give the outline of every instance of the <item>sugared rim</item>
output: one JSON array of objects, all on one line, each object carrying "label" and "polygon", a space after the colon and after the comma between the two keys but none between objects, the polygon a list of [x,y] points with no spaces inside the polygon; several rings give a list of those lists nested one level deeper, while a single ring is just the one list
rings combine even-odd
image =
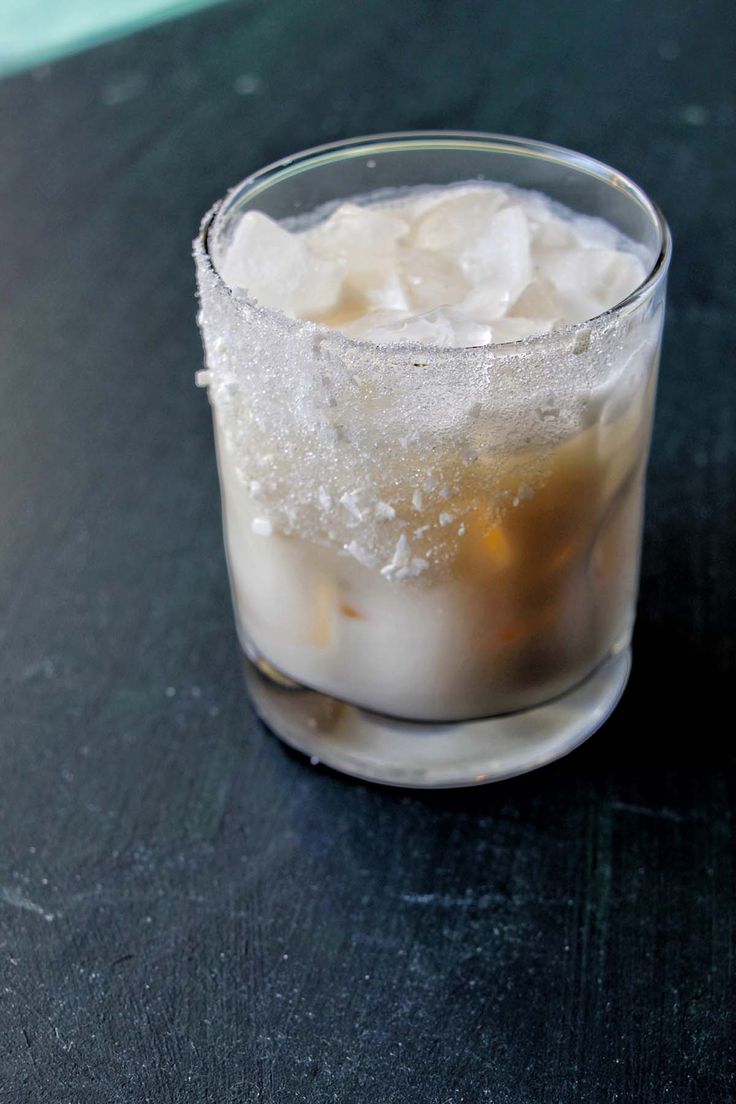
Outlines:
[{"label": "sugared rim", "polygon": [[[358,348],[431,351],[433,356],[444,353],[456,354],[466,351],[528,349],[535,344],[572,336],[632,309],[651,292],[666,273],[671,255],[671,233],[659,206],[629,177],[603,162],[584,154],[550,143],[489,132],[443,131],[407,131],[361,136],[308,148],[273,162],[246,177],[230,189],[205,215],[202,221],[198,240],[206,263],[218,282],[236,303],[243,301],[291,327],[317,329],[351,346]],[[507,342],[472,346],[450,347],[410,342],[382,346],[374,342],[352,338],[331,327],[318,323],[293,318],[280,310],[266,306],[247,295],[236,295],[217,270],[208,249],[208,234],[216,220],[226,213],[233,201],[246,194],[251,198],[281,180],[318,166],[345,159],[405,148],[450,148],[506,152],[572,166],[577,171],[606,180],[611,186],[629,194],[647,212],[658,231],[659,241],[658,255],[644,280],[625,298],[599,314],[553,331]]]}]

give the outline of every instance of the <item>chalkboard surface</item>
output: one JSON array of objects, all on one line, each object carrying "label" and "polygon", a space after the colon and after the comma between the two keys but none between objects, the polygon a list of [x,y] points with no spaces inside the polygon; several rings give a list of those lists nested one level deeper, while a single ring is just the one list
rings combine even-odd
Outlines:
[{"label": "chalkboard surface", "polygon": [[[0,84],[0,344],[0,679],[0,1101],[4,1104],[414,1104],[602,1104],[609,1101],[718,1104],[733,1099],[733,747],[736,376],[733,370],[736,79],[733,63],[734,8],[721,0],[559,5],[312,0],[258,0],[215,8]],[[622,705],[603,730],[572,756],[533,775],[476,791],[425,794],[372,788],[307,765],[260,727],[243,692],[227,591],[209,410],[192,377],[201,361],[189,248],[201,212],[246,172],[297,149],[355,133],[434,127],[497,130],[550,140],[599,156],[630,174],[659,201],[674,228],[675,254],[652,463],[634,673]]]}]

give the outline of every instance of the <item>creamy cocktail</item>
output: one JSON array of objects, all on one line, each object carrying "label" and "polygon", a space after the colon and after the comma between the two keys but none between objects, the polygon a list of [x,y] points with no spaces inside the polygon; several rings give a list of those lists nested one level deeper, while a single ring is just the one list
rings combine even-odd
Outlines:
[{"label": "creamy cocktail", "polygon": [[197,248],[207,368],[201,375],[214,409],[227,552],[239,633],[245,650],[271,676],[379,713],[425,722],[455,721],[524,711],[567,693],[629,645],[637,587],[642,498],[661,324],[661,306],[653,300],[638,310],[615,310],[644,284],[652,266],[651,248],[605,220],[575,211],[530,188],[464,179],[363,192],[276,219],[254,203],[210,232],[209,259],[200,241]]}]

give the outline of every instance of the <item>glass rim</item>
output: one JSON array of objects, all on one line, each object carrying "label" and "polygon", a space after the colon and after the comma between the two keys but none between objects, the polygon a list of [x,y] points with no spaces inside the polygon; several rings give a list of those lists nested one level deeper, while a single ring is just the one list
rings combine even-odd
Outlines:
[{"label": "glass rim", "polygon": [[[358,136],[310,147],[272,162],[248,175],[229,189],[203,217],[198,238],[206,264],[234,303],[247,302],[292,327],[317,329],[353,347],[392,350],[431,350],[433,356],[444,353],[511,351],[574,335],[628,313],[649,296],[666,275],[671,256],[672,242],[669,227],[659,206],[630,177],[602,161],[571,149],[542,141],[491,132],[440,130],[390,132]],[[383,346],[369,340],[352,338],[325,324],[291,317],[279,309],[264,305],[250,295],[238,296],[219,274],[209,249],[209,233],[240,199],[257,195],[283,180],[314,168],[352,158],[373,154],[422,148],[501,152],[519,156],[533,157],[595,177],[629,195],[648,215],[658,234],[657,256],[644,278],[625,298],[598,314],[551,331],[509,341],[480,345],[453,347],[414,342],[403,342]]]}]

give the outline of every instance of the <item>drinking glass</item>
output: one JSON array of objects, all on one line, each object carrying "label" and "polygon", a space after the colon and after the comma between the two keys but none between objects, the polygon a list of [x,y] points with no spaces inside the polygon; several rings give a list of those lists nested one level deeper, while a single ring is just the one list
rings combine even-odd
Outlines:
[{"label": "drinking glass", "polygon": [[[644,482],[654,401],[670,246],[668,227],[656,206],[631,179],[585,155],[538,142],[489,134],[431,132],[373,136],[330,144],[283,159],[246,178],[206,215],[194,245],[206,369],[198,375],[212,405],[222,500],[224,535],[238,633],[251,697],[258,714],[278,736],[316,761],[366,779],[404,786],[455,786],[486,782],[530,770],[565,754],[593,733],[612,712],[628,679],[639,570]],[[603,218],[635,243],[646,265],[646,278],[626,299],[594,318],[512,343],[458,349],[413,344],[384,346],[349,338],[318,323],[296,320],[226,285],[218,272],[238,221],[248,211],[260,211],[294,230],[307,226],[346,200],[363,203],[422,189],[484,180],[535,190],[581,214]]]}]

